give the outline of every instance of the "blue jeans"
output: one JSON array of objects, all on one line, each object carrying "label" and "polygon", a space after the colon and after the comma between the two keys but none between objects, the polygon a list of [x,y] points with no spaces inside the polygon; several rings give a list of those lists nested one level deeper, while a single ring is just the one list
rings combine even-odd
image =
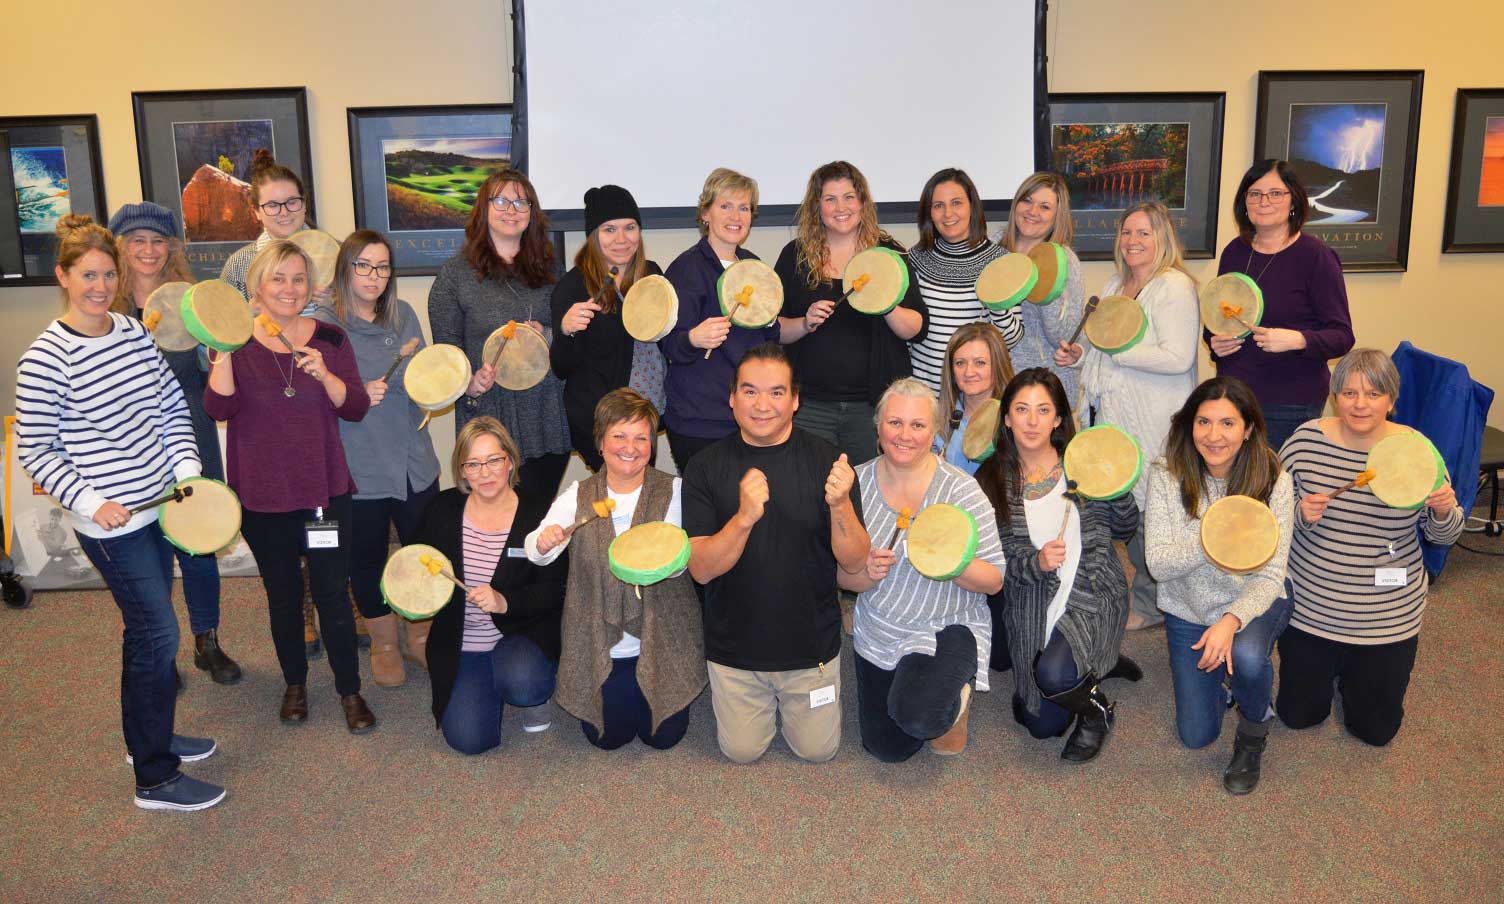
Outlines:
[{"label": "blue jeans", "polygon": [[599,732],[591,723],[581,720],[581,728],[587,740],[596,747],[607,750],[614,750],[626,745],[635,737],[650,747],[662,750],[674,747],[686,734],[689,723],[689,707],[666,717],[655,733],[652,728],[652,714],[636,678],[637,657],[612,659],[612,670],[602,686],[602,697],[604,732]]},{"label": "blue jeans", "polygon": [[77,533],[81,548],[104,579],[120,611],[125,628],[122,646],[121,699],[122,729],[128,752],[133,756],[136,786],[149,789],[171,780],[178,774],[179,758],[170,752],[175,714],[174,662],[179,642],[178,624],[171,602],[173,549],[155,522],[127,534],[99,540]]},{"label": "blue jeans", "polygon": [[532,707],[548,702],[555,690],[557,663],[550,661],[535,643],[523,635],[506,635],[490,652],[461,652],[456,682],[442,718],[441,729],[446,742],[455,750],[469,755],[478,754],[499,746],[503,703],[518,707]]},{"label": "blue jeans", "polygon": [[874,406],[864,401],[820,401],[805,397],[799,400],[800,406],[793,417],[795,425],[832,443],[838,451],[846,453],[851,464],[855,465],[877,457],[877,447]]},{"label": "blue jeans", "polygon": [[350,567],[350,584],[356,605],[363,617],[370,619],[391,614],[380,590],[381,577],[388,558],[391,526],[395,526],[399,542],[404,545],[412,542],[420,519],[428,504],[438,494],[438,480],[416,491],[409,483],[407,497],[404,501],[393,498],[353,499],[352,504]]},{"label": "blue jeans", "polygon": [[1268,443],[1277,454],[1284,443],[1300,425],[1309,420],[1320,417],[1324,409],[1323,402],[1313,405],[1271,405],[1262,407],[1268,433]]},{"label": "blue jeans", "polygon": [[1177,731],[1183,744],[1190,749],[1204,748],[1218,738],[1228,705],[1227,688],[1224,683],[1230,684],[1232,698],[1245,718],[1252,722],[1264,722],[1273,716],[1272,707],[1274,670],[1270,657],[1274,644],[1289,622],[1294,605],[1288,595],[1275,600],[1268,610],[1235,635],[1231,652],[1233,674],[1229,677],[1223,667],[1205,673],[1196,667],[1202,653],[1191,648],[1208,626],[1185,620],[1167,613],[1165,617],[1170,666],[1176,706]]},{"label": "blue jeans", "polygon": [[220,578],[216,555],[193,555],[174,547],[173,551],[182,573],[184,594],[192,634],[199,635],[218,628],[220,616]]}]

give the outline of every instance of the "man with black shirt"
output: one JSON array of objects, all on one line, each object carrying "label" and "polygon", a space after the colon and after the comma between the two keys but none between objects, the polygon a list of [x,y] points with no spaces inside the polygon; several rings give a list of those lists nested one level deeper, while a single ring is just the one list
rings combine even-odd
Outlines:
[{"label": "man with black shirt", "polygon": [[720,749],[735,762],[755,762],[771,743],[781,714],[785,739],[799,757],[820,763],[834,756],[839,746],[841,716],[839,700],[841,632],[836,586],[837,567],[854,572],[863,567],[869,547],[851,465],[831,444],[792,425],[799,401],[790,364],[781,347],[768,343],[745,353],[734,375],[730,401],[738,432],[704,449],[689,462],[682,489],[684,526],[691,538],[690,574],[704,585],[706,654]]}]

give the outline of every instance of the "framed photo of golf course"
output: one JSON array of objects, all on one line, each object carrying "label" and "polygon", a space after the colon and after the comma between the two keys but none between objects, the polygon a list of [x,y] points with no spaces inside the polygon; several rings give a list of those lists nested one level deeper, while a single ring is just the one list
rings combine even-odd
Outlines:
[{"label": "framed photo of golf course", "polygon": [[385,233],[393,246],[396,270],[403,275],[431,275],[463,246],[465,224],[476,199],[477,190],[490,174],[510,164],[512,148],[512,107],[508,105],[454,105],[347,109],[356,226]]}]

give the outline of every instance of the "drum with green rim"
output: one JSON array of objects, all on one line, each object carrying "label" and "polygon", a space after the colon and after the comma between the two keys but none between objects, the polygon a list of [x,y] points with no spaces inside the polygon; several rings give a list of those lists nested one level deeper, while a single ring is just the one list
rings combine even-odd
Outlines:
[{"label": "drum with green rim", "polygon": [[1213,279],[1200,288],[1199,295],[1199,308],[1203,324],[1212,335],[1240,338],[1250,335],[1249,327],[1260,326],[1263,310],[1262,290],[1252,278],[1242,273],[1226,273]]},{"label": "drum with green rim", "polygon": [[1059,298],[1063,291],[1068,277],[1069,259],[1064,246],[1051,242],[1041,242],[1026,253],[1034,264],[1038,273],[1037,283],[1025,295],[1026,300],[1035,304],[1048,304]]},{"label": "drum with green rim", "polygon": [[436,548],[422,544],[410,544],[399,549],[389,557],[384,567],[380,583],[382,597],[393,611],[407,619],[416,621],[432,617],[449,602],[458,589],[452,581],[423,561],[425,556],[450,575],[455,575],[451,562]]},{"label": "drum with green rim", "polygon": [[922,575],[936,581],[949,581],[960,575],[975,557],[979,536],[977,523],[970,513],[960,507],[947,503],[934,503],[924,508],[913,520],[906,534],[906,556],[913,568]]},{"label": "drum with green rim", "polygon": [[995,442],[1001,415],[1001,402],[997,399],[989,399],[981,405],[969,419],[962,439],[962,451],[967,459],[979,463],[985,461],[995,453]]},{"label": "drum with green rim", "polygon": [[1110,424],[1102,424],[1078,432],[1067,446],[1063,459],[1063,470],[1067,479],[1076,483],[1076,492],[1084,498],[1094,500],[1112,500],[1129,493],[1139,479],[1143,463],[1143,453],[1137,441],[1122,429]]},{"label": "drum with green rim", "polygon": [[722,314],[728,316],[734,326],[752,329],[763,328],[773,323],[782,309],[784,298],[782,282],[774,270],[760,260],[742,259],[725,269],[717,279],[717,295]]},{"label": "drum with green rim", "polygon": [[1414,510],[1421,508],[1428,496],[1446,484],[1446,466],[1439,452],[1427,437],[1414,430],[1385,436],[1370,449],[1365,467],[1374,474],[1367,487],[1383,502],[1392,508]]},{"label": "drum with green rim", "polygon": [[[873,246],[853,256],[844,270],[843,291],[851,291],[849,302],[856,311],[872,315],[883,315],[897,306],[907,292],[909,284],[908,266],[899,253],[885,247]],[[866,278],[861,288],[853,290],[857,281]]]},{"label": "drum with green rim", "polygon": [[977,280],[975,289],[978,298],[988,310],[999,311],[1010,309],[1023,301],[1039,280],[1039,271],[1033,260],[1026,254],[1007,253],[989,263],[982,271]]},{"label": "drum with green rim", "polygon": [[608,549],[608,563],[611,573],[625,583],[639,587],[654,584],[679,574],[687,567],[691,550],[688,534],[681,528],[662,520],[637,525],[615,537]]},{"label": "drum with green rim", "polygon": [[232,352],[241,348],[252,338],[254,318],[247,300],[230,284],[217,278],[196,283],[184,293],[180,302],[180,314],[185,328],[198,342],[215,351]]},{"label": "drum with green rim", "polygon": [[177,483],[176,488],[191,488],[192,492],[179,500],[163,503],[159,510],[159,525],[166,539],[174,546],[192,555],[210,555],[230,546],[239,534],[242,510],[238,495],[224,483],[205,477],[192,477]]},{"label": "drum with green rim", "polygon": [[1109,355],[1116,355],[1131,348],[1140,342],[1145,334],[1148,323],[1147,317],[1141,306],[1135,299],[1121,295],[1110,295],[1101,299],[1096,309],[1087,319],[1084,329],[1085,335],[1094,347]]}]

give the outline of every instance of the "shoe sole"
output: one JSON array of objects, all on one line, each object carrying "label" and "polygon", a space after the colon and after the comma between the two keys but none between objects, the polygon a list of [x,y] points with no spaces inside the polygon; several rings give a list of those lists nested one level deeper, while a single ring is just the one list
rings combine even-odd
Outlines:
[{"label": "shoe sole", "polygon": [[[185,763],[198,762],[206,759],[214,755],[217,751],[217,744],[206,752],[201,754],[185,756],[180,756],[180,762]],[[134,766],[134,759],[132,755],[128,753],[126,759],[127,765]]]},{"label": "shoe sole", "polygon": [[194,665],[197,669],[208,673],[214,683],[224,686],[229,686],[237,684],[243,679],[243,672],[236,674],[234,678],[227,680],[222,680],[220,676],[214,673],[210,667],[206,662],[201,662],[195,657]]},{"label": "shoe sole", "polygon": [[190,812],[205,810],[218,804],[226,797],[227,792],[222,790],[219,795],[209,801],[193,804],[181,804],[162,801],[144,800],[138,797],[133,801],[137,807],[144,810]]},{"label": "shoe sole", "polygon": [[551,726],[551,722],[538,725],[524,725],[523,728],[524,732],[529,733],[540,733],[548,730]]}]

